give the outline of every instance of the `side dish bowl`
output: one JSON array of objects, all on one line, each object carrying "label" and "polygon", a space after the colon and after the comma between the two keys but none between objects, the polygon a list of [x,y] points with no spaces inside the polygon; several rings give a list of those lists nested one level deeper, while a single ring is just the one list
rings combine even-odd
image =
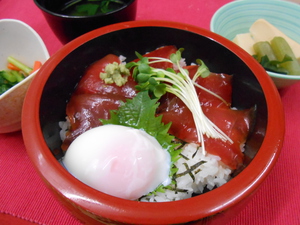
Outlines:
[{"label": "side dish bowl", "polygon": [[[59,11],[62,7],[81,1],[57,0],[34,0],[35,4],[40,8],[44,15],[48,23],[55,34],[60,40],[64,44],[83,34],[100,27],[115,23],[134,20],[136,15],[137,1],[135,0],[120,0],[124,3],[118,8],[112,11],[107,12],[99,14],[83,15],[71,15],[63,13],[64,11]],[[92,4],[97,1],[93,1]]]},{"label": "side dish bowl", "polygon": [[[7,57],[12,56],[27,65],[33,65],[35,60],[41,61],[43,63],[49,58],[49,54],[43,41],[37,33],[28,25],[21,21],[13,19],[2,19],[0,22],[0,29],[1,33],[0,38],[0,70],[7,70]],[[19,83],[1,95],[0,96],[0,133],[7,133],[19,130],[21,129],[21,112],[24,98],[28,87],[36,72],[35,72]]]},{"label": "side dish bowl", "polygon": [[[210,26],[210,30],[232,41],[237,34],[248,33],[251,25],[258,19],[263,18],[276,27],[296,42],[300,43],[300,29],[299,25],[300,21],[300,14],[299,16],[300,5],[292,2],[277,0],[270,1],[266,0],[242,0],[238,1],[233,1],[225,5],[216,11],[212,18]],[[278,89],[287,87],[300,81],[300,74],[294,75],[285,75],[269,71],[267,72],[274,82]]]},{"label": "side dish bowl", "polygon": [[[226,38],[206,30],[190,25],[172,22],[158,21],[133,21],[103,27],[83,35],[67,44],[48,60],[34,79],[27,94],[22,117],[23,135],[28,155],[45,183],[53,193],[72,214],[85,223],[90,224],[180,224],[184,223],[197,224],[219,224],[224,223],[239,212],[267,177],[279,157],[284,135],[284,122],[283,109],[278,91],[270,78],[262,67],[249,55]],[[134,51],[147,52],[164,45],[174,45],[185,49],[185,57],[188,62],[196,58],[202,59],[212,72],[233,74],[233,105],[242,109],[256,105],[257,113],[256,123],[246,144],[245,157],[243,168],[235,173],[234,178],[222,186],[199,196],[177,201],[160,203],[141,202],[122,199],[102,193],[80,182],[65,170],[59,161],[62,156],[60,146],[61,146],[59,121],[65,120],[66,106],[71,94],[88,66],[110,53],[126,56],[128,61],[135,59]]]}]

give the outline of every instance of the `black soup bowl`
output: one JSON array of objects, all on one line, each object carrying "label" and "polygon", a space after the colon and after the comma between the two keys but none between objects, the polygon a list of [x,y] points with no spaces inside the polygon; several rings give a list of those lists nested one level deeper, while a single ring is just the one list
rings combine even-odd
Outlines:
[{"label": "black soup bowl", "polygon": [[[87,2],[83,0],[34,0],[34,3],[40,8],[44,15],[49,25],[55,34],[60,40],[64,44],[83,34],[95,29],[98,28],[115,23],[135,20],[137,4],[137,0],[120,0],[121,4],[116,5],[112,10],[106,10],[106,12],[100,13],[93,13],[81,15],[71,15],[67,13],[68,9],[63,10],[65,6],[72,5],[72,3],[81,2]],[[90,3],[95,4],[94,1]]]},{"label": "black soup bowl", "polygon": [[[45,183],[53,193],[71,213],[86,224],[180,224],[184,223],[195,224],[224,224],[240,211],[258,189],[269,174],[278,159],[283,142],[284,132],[284,118],[282,104],[277,90],[271,79],[262,67],[246,52],[230,41],[212,32],[193,26],[179,23],[160,21],[131,21],[112,25],[97,29],[81,36],[68,43],[46,62],[32,82],[27,93],[23,109],[22,120],[23,136],[28,155]],[[59,122],[65,120],[67,103],[88,66],[110,53],[127,57],[127,62],[136,58],[135,51],[142,54],[166,45],[174,45],[178,48],[184,48],[183,56],[188,64],[199,58],[203,60],[212,72],[224,73],[233,75],[233,86],[232,105],[240,109],[256,106],[256,122],[245,145],[245,157],[243,165],[226,184],[213,190],[197,196],[182,200],[167,202],[142,202],[127,200],[105,194],[86,185],[75,178],[60,164],[59,160],[62,156]]]}]

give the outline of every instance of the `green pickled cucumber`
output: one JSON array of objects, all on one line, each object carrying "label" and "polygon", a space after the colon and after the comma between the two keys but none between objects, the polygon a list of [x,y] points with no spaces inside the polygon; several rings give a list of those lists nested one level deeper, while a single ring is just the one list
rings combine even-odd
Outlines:
[{"label": "green pickled cucumber", "polygon": [[276,57],[279,61],[282,61],[287,54],[292,60],[280,64],[281,67],[287,70],[289,75],[300,75],[300,65],[293,52],[291,48],[284,38],[280,37],[274,37],[271,41],[271,46]]},{"label": "green pickled cucumber", "polygon": [[256,54],[258,62],[261,62],[261,58],[265,56],[267,56],[270,61],[277,60],[277,59],[272,48],[270,43],[266,41],[260,41],[262,42],[258,42],[253,45],[253,48]]}]

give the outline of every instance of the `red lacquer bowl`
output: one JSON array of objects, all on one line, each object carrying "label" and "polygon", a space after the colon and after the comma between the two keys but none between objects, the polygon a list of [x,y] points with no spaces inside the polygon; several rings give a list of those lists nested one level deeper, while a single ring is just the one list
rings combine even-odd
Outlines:
[{"label": "red lacquer bowl", "polygon": [[[282,146],[284,135],[284,122],[283,109],[279,95],[272,81],[262,67],[247,53],[228,40],[212,32],[193,26],[179,23],[159,21],[135,21],[112,25],[98,29],[79,37],[66,45],[47,61],[34,79],[29,89],[25,100],[22,117],[23,135],[28,154],[44,182],[68,210],[82,221],[88,224],[177,224],[190,222],[194,224],[224,224],[230,218],[238,213],[267,177],[276,162]],[[126,56],[128,61],[135,58],[134,51],[146,52],[164,45],[174,45],[185,48],[185,57],[187,62],[198,58],[203,59],[212,72],[221,72],[234,75],[233,84],[233,105],[242,108],[257,107],[257,114],[256,123],[246,144],[244,167],[235,173],[235,177],[226,184],[207,193],[184,200],[162,203],[149,203],[126,200],[110,196],[90,188],[76,179],[63,168],[59,162],[61,145],[58,122],[65,119],[65,111],[66,103],[87,66],[109,53]]]}]

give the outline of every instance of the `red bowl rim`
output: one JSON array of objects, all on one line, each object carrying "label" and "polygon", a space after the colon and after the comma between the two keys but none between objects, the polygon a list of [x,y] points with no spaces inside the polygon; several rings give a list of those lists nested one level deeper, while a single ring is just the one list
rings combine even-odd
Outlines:
[{"label": "red bowl rim", "polygon": [[[284,131],[284,118],[283,109],[279,94],[271,79],[260,65],[250,56],[246,52],[230,41],[210,31],[191,25],[167,21],[134,21],[115,24],[100,28],[83,35],[67,44],[63,47],[46,62],[32,82],[25,98],[22,117],[22,128],[24,140],[28,155],[42,178],[47,184],[53,190],[81,208],[95,215],[100,215],[107,218],[128,223],[139,224],[142,220],[146,224],[179,223],[196,220],[207,217],[219,212],[226,210],[251,195],[261,184],[270,172],[278,158],[283,143]],[[265,138],[261,147],[264,151],[259,151],[250,164],[236,177],[226,184],[203,195],[179,201],[159,203],[149,203],[126,200],[107,195],[97,191],[87,186],[80,182],[67,172],[52,155],[45,142],[41,130],[39,118],[39,104],[43,88],[49,76],[59,62],[72,51],[84,43],[98,36],[111,32],[124,29],[143,26],[168,27],[190,31],[207,37],[225,46],[232,51],[251,68],[254,74],[260,75],[257,78],[263,89],[267,103],[268,117],[268,123]]]}]

